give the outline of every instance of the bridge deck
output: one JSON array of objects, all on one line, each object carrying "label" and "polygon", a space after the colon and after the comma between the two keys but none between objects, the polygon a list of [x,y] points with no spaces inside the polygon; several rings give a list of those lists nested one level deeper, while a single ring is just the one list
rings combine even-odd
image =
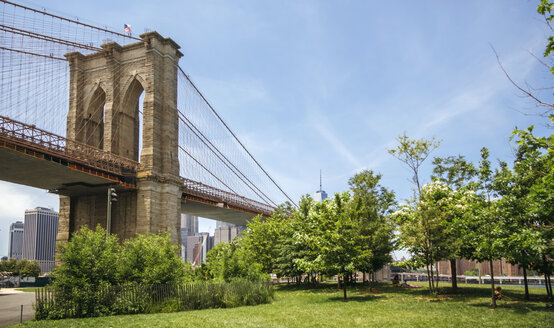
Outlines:
[{"label": "bridge deck", "polygon": [[[70,140],[29,125],[0,116],[0,180],[48,190],[55,193],[71,196],[99,193],[104,193],[108,186],[113,186],[119,189],[134,189],[136,173],[140,164],[91,146]],[[249,219],[258,214],[269,216],[273,210],[271,206],[219,189],[188,179],[182,178],[183,188],[182,207],[183,213],[239,224],[244,224]]]},{"label": "bridge deck", "polygon": [[27,124],[12,120],[6,117],[0,116],[0,180],[11,182],[48,190],[57,193],[67,195],[75,195],[95,193],[95,189],[103,192],[108,185],[117,185],[121,188],[134,188],[133,176],[136,165],[130,161],[87,145],[72,141]]}]

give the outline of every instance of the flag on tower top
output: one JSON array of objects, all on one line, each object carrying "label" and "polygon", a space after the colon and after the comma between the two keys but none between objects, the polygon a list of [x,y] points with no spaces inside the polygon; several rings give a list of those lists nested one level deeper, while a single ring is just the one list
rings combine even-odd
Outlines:
[{"label": "flag on tower top", "polygon": [[131,25],[127,24],[124,24],[124,33],[129,34],[130,36],[131,30]]}]

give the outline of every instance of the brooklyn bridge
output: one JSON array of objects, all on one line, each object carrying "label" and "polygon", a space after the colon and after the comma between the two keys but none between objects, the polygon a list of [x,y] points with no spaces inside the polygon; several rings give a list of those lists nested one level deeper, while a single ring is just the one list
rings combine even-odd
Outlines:
[{"label": "brooklyn bridge", "polygon": [[[176,242],[179,238],[180,214],[184,213],[242,225],[255,215],[270,215],[279,202],[287,200],[294,203],[249,151],[195,85],[178,62],[182,55],[176,42],[153,31],[148,31],[138,37],[114,31],[18,4],[1,0],[0,33],[0,179],[47,190],[60,196],[58,241],[67,241],[71,233],[83,226],[108,225],[112,232],[125,239],[140,233],[167,231]],[[111,221],[108,222],[108,191],[114,188],[119,200],[111,205]]]}]

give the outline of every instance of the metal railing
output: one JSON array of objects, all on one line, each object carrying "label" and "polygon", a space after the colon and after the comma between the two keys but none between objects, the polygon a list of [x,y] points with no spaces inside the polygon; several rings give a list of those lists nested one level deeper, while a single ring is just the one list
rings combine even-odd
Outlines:
[{"label": "metal railing", "polygon": [[26,124],[9,118],[4,116],[0,116],[0,139],[8,142],[50,155],[55,156],[100,170],[118,175],[124,175],[135,174],[139,166],[138,162],[128,159],[83,143],[68,139],[64,137],[48,132],[33,125]]},{"label": "metal railing", "polygon": [[266,215],[271,215],[275,209],[272,206],[229,192],[192,180],[184,178],[181,179],[185,189],[185,193],[194,196],[215,202],[232,206],[241,209],[249,210],[249,211]]},{"label": "metal railing", "polygon": [[[139,163],[131,160],[77,141],[71,140],[36,127],[36,126],[23,123],[0,115],[0,140],[29,149],[60,158],[96,169],[118,175],[134,175],[139,167]],[[187,194],[218,203],[228,207],[232,207],[266,215],[272,215],[274,208],[269,205],[189,179],[180,178]]]}]

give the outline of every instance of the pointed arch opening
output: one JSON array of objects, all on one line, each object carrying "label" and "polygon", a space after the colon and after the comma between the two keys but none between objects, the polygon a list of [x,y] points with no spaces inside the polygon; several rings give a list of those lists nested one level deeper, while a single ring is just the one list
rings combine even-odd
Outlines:
[{"label": "pointed arch opening", "polygon": [[106,95],[103,89],[99,85],[93,93],[83,119],[83,134],[82,141],[87,144],[102,149],[104,148],[104,133],[105,111]]},{"label": "pointed arch opening", "polygon": [[131,82],[125,93],[122,104],[121,109],[118,114],[118,122],[119,138],[117,138],[119,143],[118,154],[133,160],[140,162],[140,153],[142,146],[142,111],[144,99],[144,88],[140,81],[135,77]]}]

